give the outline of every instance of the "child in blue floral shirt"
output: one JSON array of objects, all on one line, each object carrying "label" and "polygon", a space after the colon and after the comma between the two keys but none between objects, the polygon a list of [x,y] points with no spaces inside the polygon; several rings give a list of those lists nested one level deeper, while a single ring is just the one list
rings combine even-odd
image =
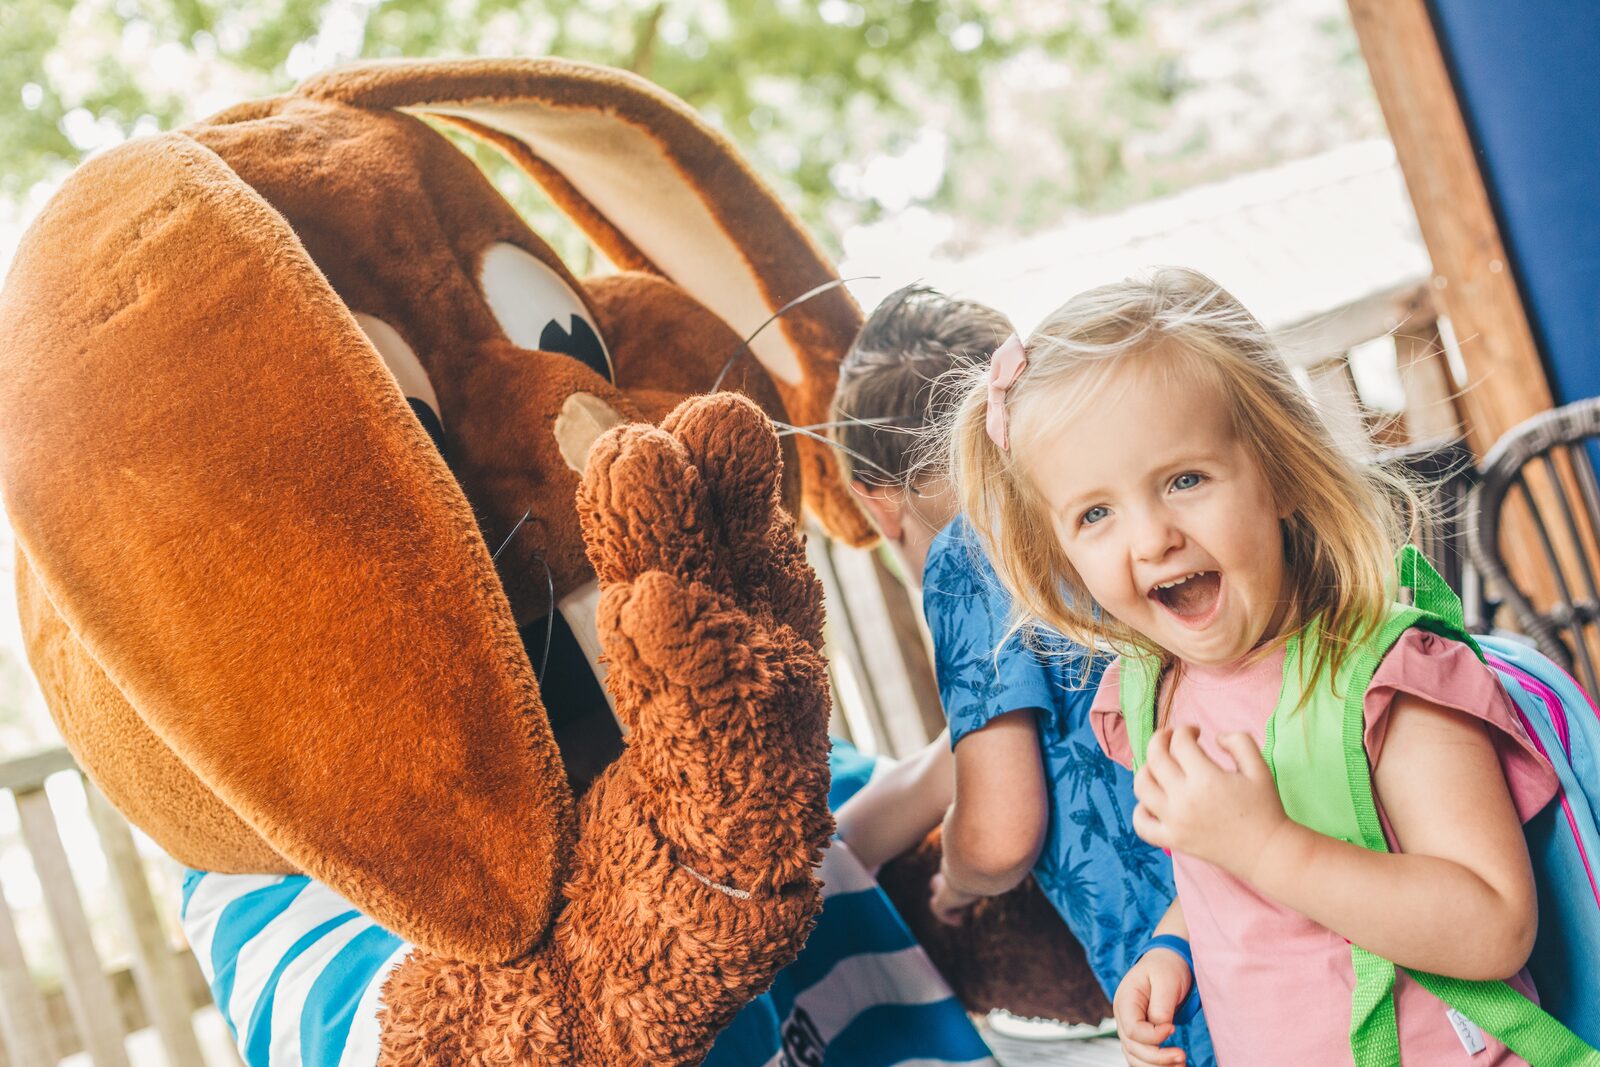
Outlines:
[{"label": "child in blue floral shirt", "polygon": [[[933,909],[943,920],[957,923],[974,900],[1013,889],[1030,871],[1085,950],[1091,967],[1109,997],[1141,954],[1174,895],[1169,859],[1134,835],[1132,776],[1102,755],[1087,717],[1105,660],[1060,638],[1034,649],[1010,630],[1010,602],[959,514],[946,478],[923,471],[915,461],[915,444],[940,413],[939,378],[954,367],[983,360],[1013,331],[1004,317],[990,308],[911,285],[889,296],[871,316],[842,367],[835,402],[836,433],[859,498],[921,591],[923,608],[934,642],[938,681],[949,733],[866,787],[838,812],[839,835],[870,869],[910,848],[943,820],[944,861],[934,884]],[[1173,1035],[1191,1065],[1215,1063],[1202,1018]]]}]

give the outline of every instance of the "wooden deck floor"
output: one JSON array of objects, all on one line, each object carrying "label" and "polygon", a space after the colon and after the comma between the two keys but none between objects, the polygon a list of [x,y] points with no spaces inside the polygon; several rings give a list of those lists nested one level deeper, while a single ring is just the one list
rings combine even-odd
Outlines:
[{"label": "wooden deck floor", "polygon": [[1001,1067],[1124,1067],[1125,1061],[1115,1038],[1099,1038],[1087,1040],[1040,1042],[1006,1038],[996,1038],[991,1036],[988,1041]]},{"label": "wooden deck floor", "polygon": [[1033,1040],[1022,1037],[1000,1035],[986,1024],[979,1027],[984,1039],[989,1045],[1001,1067],[1124,1067],[1125,1062],[1115,1036],[1097,1037],[1086,1039],[1061,1039]]}]

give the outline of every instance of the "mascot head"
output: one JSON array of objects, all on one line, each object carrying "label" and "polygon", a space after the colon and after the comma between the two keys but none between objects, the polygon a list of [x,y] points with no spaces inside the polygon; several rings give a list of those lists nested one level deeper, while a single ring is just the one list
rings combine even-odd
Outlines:
[{"label": "mascot head", "polygon": [[[26,235],[0,301],[0,479],[17,537],[19,596],[31,661],[70,747],[111,800],[183,864],[216,871],[303,871],[327,883],[392,930],[433,950],[466,959],[509,959],[546,929],[573,840],[572,795],[557,738],[581,780],[616,728],[591,710],[593,641],[582,618],[594,588],[573,502],[590,443],[618,422],[659,419],[685,396],[721,387],[743,390],[780,422],[824,422],[838,362],[860,322],[842,289],[826,289],[760,329],[784,305],[837,279],[825,258],[725,142],[675,99],[633,76],[566,61],[384,63],[344,69],[173,133],[133,141],[82,166]],[[451,122],[498,146],[538,182],[620,273],[577,280],[462,153],[417,114]],[[871,536],[826,450],[805,437],[789,440],[787,495],[851,542]]]}]

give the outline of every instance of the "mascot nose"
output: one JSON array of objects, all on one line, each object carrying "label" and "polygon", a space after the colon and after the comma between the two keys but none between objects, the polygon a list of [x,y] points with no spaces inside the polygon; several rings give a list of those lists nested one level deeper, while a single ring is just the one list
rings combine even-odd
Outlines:
[{"label": "mascot nose", "polygon": [[584,470],[591,447],[600,436],[610,429],[629,420],[600,398],[587,392],[575,392],[568,397],[553,425],[553,433],[564,461],[574,471],[581,475]]}]

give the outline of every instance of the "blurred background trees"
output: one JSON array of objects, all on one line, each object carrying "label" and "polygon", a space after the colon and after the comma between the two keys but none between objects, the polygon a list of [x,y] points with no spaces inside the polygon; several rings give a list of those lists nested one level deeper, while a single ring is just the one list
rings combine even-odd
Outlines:
[{"label": "blurred background trees", "polygon": [[[6,0],[0,21],[0,196],[15,202],[56,181],[88,152],[139,133],[171,128],[242,99],[270,94],[332,64],[373,57],[552,54],[628,68],[678,94],[729,135],[836,253],[849,230],[913,209],[938,216],[947,242],[966,247],[1053,223],[1072,212],[1097,212],[1376,133],[1382,129],[1341,0],[729,0],[79,0]],[[540,225],[548,220],[534,195],[490,153],[478,153],[507,194]]]}]

